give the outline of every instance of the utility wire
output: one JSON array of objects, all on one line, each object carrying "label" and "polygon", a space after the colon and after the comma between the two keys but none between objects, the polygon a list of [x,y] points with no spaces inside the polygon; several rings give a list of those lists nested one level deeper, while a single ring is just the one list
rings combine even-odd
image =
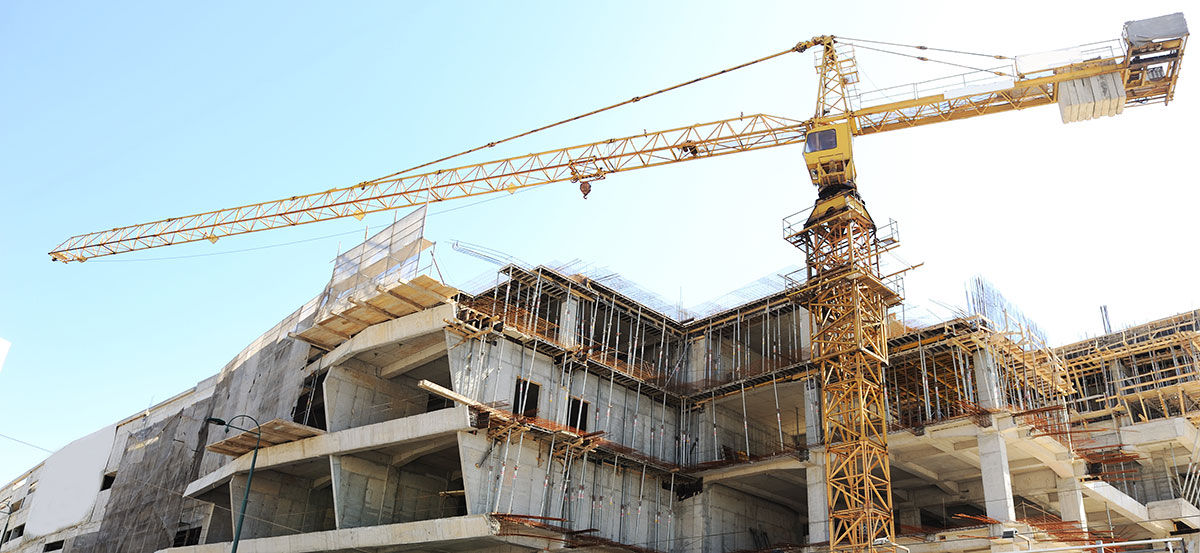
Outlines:
[{"label": "utility wire", "polygon": [[0,433],[0,437],[8,439],[33,448],[38,449],[45,452],[53,454],[53,451],[31,443],[9,436]]}]

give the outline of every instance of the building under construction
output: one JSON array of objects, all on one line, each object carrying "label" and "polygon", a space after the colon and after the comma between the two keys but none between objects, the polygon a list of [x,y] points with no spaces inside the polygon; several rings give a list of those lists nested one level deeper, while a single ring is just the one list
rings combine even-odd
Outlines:
[{"label": "building under construction", "polygon": [[[507,264],[487,283],[464,292],[439,281],[422,230],[422,209],[340,256],[325,291],[250,344],[217,374],[179,395],[65,447],[0,491],[0,504],[11,510],[0,551],[224,551],[230,547],[244,495],[247,499],[239,547],[245,551],[526,551],[581,548],[637,552],[829,551],[829,494],[821,419],[823,382],[811,356],[809,313],[794,299],[802,283],[778,275],[691,311],[661,301],[614,274],[574,263],[550,267]],[[1167,538],[1199,529],[1196,418],[1200,415],[1199,312],[1185,313],[1066,346],[1050,348],[1030,323],[980,279],[969,287],[969,304],[956,319],[919,326],[893,313],[888,318],[890,363],[885,374],[887,438],[896,544],[913,553],[948,551],[1012,551]],[[254,422],[228,420],[246,432],[206,424],[206,418],[248,414],[262,425],[257,454]]]},{"label": "building under construction", "polygon": [[[1169,551],[1200,547],[1198,390],[1196,352],[1199,312],[1190,312],[1057,348],[982,278],[968,285],[967,304],[950,319],[922,325],[903,316],[903,267],[888,267],[889,252],[900,244],[894,223],[876,224],[858,191],[851,143],[859,136],[1054,104],[1065,123],[1114,116],[1128,106],[1167,105],[1173,98],[1188,32],[1182,13],[1125,23],[1121,39],[1014,58],[1003,67],[936,79],[860,95],[854,49],[905,45],[821,35],[777,53],[410,169],[343,188],[74,236],[49,253],[64,264],[102,256],[409,207],[418,209],[339,257],[327,288],[250,345],[214,377],[153,408],[79,439],[0,491],[7,518],[0,551],[215,552],[242,547],[249,551],[525,551],[561,549],[682,552],[931,553],[945,551]],[[425,204],[570,180],[587,196],[593,183],[615,173],[800,143],[817,198],[813,207],[784,220],[783,238],[800,251],[804,266],[693,309],[663,302],[612,273],[573,263],[533,266],[506,262],[486,285],[457,287],[442,280],[424,233]],[[439,165],[457,157],[775,58],[812,49],[816,54],[817,110],[810,120],[750,115],[458,167]]]}]

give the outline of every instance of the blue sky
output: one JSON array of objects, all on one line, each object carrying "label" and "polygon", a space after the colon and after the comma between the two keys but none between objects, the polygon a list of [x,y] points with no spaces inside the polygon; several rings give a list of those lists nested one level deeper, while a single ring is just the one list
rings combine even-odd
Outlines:
[{"label": "blue sky", "polygon": [[[1012,55],[1119,37],[1122,21],[1184,10],[1184,2],[1046,4],[1039,13],[964,13],[961,3],[596,2],[592,3],[354,3],[354,10],[316,2],[107,3],[14,1],[0,4],[0,240],[0,335],[13,343],[0,375],[0,434],[52,449],[169,397],[215,373],[244,346],[322,289],[337,251],[358,242],[365,226],[391,223],[390,214],[142,252],[66,266],[50,262],[46,252],[73,234],[344,186],[391,172],[781,50],[820,33]],[[1107,304],[1118,326],[1200,307],[1194,253],[1197,159],[1184,133],[1196,118],[1195,76],[1186,64],[1176,105],[1129,109],[1122,117],[1062,126],[1055,108],[1045,108],[863,138],[855,145],[862,192],[877,220],[899,219],[904,259],[926,263],[907,280],[908,306],[923,318],[949,317],[946,305],[962,304],[964,280],[983,273],[1061,344],[1099,331],[1098,305]],[[433,207],[428,229],[448,281],[461,284],[494,267],[451,251],[453,238],[480,244],[535,263],[582,258],[615,270],[667,298],[694,305],[803,259],[780,238],[780,218],[810,206],[814,193],[804,174],[799,149],[784,148],[614,176],[597,184],[586,201],[571,184]],[[804,119],[812,114],[816,82],[809,54],[796,54],[469,158],[475,161],[758,112]],[[892,56],[858,52],[866,90],[959,71]],[[45,452],[0,437],[0,482],[14,477],[45,457]]]}]

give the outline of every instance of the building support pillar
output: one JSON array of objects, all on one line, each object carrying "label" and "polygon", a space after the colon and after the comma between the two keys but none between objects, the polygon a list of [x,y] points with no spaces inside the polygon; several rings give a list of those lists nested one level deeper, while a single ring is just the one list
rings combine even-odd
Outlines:
[{"label": "building support pillar", "polygon": [[1057,491],[1061,518],[1065,521],[1076,522],[1086,531],[1088,522],[1083,500],[1082,490],[1076,478],[1059,478],[1057,482]]},{"label": "building support pillar", "polygon": [[821,393],[819,380],[813,377],[804,381],[805,441],[809,451],[809,459],[812,465],[806,469],[807,506],[808,510],[808,544],[829,542],[828,502],[826,481],[825,458],[822,436]]},{"label": "building support pillar", "polygon": [[574,346],[578,343],[577,334],[577,328],[579,325],[579,320],[580,300],[573,295],[568,294],[561,304],[557,336],[558,341],[564,346],[569,348]]},{"label": "building support pillar", "polygon": [[989,431],[979,433],[978,440],[986,513],[987,517],[1003,522],[1013,522],[1016,517],[1009,463],[1005,438],[999,432]]},{"label": "building support pillar", "polygon": [[1001,410],[1005,404],[1001,390],[999,378],[994,359],[990,351],[982,348],[972,354],[972,359],[975,371],[976,390],[978,395],[978,403],[981,408],[992,410]]}]

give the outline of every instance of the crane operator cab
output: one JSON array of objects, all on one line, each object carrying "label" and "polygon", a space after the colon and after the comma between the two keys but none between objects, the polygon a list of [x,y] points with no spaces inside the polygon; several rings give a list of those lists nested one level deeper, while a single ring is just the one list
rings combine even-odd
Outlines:
[{"label": "crane operator cab", "polygon": [[851,152],[851,143],[852,135],[849,121],[819,125],[806,133],[804,156],[809,173],[814,185],[818,187],[820,198],[825,198],[842,190],[854,188],[855,172]]}]

